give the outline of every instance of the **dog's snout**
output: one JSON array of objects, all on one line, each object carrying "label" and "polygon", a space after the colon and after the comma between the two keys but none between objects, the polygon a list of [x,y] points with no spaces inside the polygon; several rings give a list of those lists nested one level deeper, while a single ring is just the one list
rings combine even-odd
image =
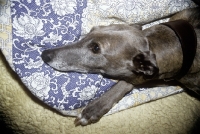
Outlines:
[{"label": "dog's snout", "polygon": [[53,53],[52,52],[48,50],[45,50],[43,51],[41,56],[43,61],[47,63],[51,61],[53,57]]}]

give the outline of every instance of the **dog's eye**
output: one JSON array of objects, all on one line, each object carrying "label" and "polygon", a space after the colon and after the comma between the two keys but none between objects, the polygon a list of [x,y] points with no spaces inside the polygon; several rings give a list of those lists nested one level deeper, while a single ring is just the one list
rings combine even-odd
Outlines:
[{"label": "dog's eye", "polygon": [[91,51],[96,54],[100,52],[100,49],[99,44],[95,43],[92,43],[90,47]]}]

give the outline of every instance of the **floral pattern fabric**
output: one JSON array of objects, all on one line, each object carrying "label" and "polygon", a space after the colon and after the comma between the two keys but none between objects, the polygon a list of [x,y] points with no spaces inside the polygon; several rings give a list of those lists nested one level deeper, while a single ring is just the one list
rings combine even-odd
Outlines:
[{"label": "floral pattern fabric", "polygon": [[[76,116],[81,109],[91,101],[99,97],[117,82],[106,78],[99,74],[64,73],[56,71],[44,63],[40,56],[43,50],[60,46],[67,45],[80,39],[82,35],[88,33],[91,28],[96,25],[107,25],[113,23],[146,23],[155,19],[166,16],[187,8],[196,6],[189,0],[181,0],[177,1],[171,0],[154,0],[150,1],[144,0],[130,0],[126,1],[120,0],[103,0],[99,1],[85,0],[46,0],[42,1],[38,0],[13,0],[9,1],[6,1],[4,5],[1,5],[1,12],[0,17],[5,17],[0,22],[4,27],[11,24],[9,23],[4,23],[4,21],[9,20],[8,15],[12,19],[12,44],[3,41],[7,39],[2,39],[1,49],[3,53],[7,58],[11,67],[18,74],[22,81],[34,95],[45,103],[66,115]],[[168,87],[164,88],[158,87],[157,88],[147,89],[136,89],[126,96],[114,107],[110,110],[109,114],[134,106],[173,94],[183,91],[180,87]]]},{"label": "floral pattern fabric", "polygon": [[109,89],[114,83],[113,81],[104,78],[100,75],[91,74],[67,73],[62,73],[54,70],[43,62],[40,56],[42,51],[45,49],[54,47],[59,46],[66,45],[72,42],[77,41],[81,34],[81,14],[86,6],[87,2],[85,1],[66,0],[34,1],[15,1],[13,0],[11,4],[12,17],[13,27],[13,63],[16,71],[20,77],[22,81],[34,95],[52,107],[58,110],[72,110],[80,108],[88,104],[89,102],[98,97]]}]

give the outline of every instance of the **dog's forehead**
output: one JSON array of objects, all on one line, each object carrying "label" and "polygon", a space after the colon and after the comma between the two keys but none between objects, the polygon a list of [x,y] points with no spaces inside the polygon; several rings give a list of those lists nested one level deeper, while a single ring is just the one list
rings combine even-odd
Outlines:
[{"label": "dog's forehead", "polygon": [[125,48],[123,47],[135,48],[140,49],[138,50],[143,49],[143,45],[147,44],[146,43],[144,38],[145,38],[144,34],[143,34],[142,30],[132,25],[122,24],[112,24],[114,25],[104,26],[97,26],[95,27],[88,33],[84,39],[85,42],[88,42],[88,44],[93,43],[97,43],[101,45],[101,47],[105,47],[108,51],[109,48],[117,47],[115,46],[121,46],[121,49]]},{"label": "dog's forehead", "polygon": [[[110,26],[106,26],[102,28],[96,29],[98,30],[91,31],[88,35],[88,39],[93,41],[96,42],[94,41],[103,42],[108,41],[113,43],[122,42],[122,41],[125,42],[134,42],[132,41],[136,40],[136,42],[140,40],[143,40],[144,38],[144,36],[141,30],[135,29],[137,28],[132,28],[130,25],[129,28],[122,28],[124,27],[123,25],[121,26],[120,24],[121,28],[118,27],[118,29],[116,28],[117,26],[112,26],[110,29]],[[114,27],[114,29],[112,28]]]},{"label": "dog's forehead", "polygon": [[113,36],[118,37],[128,37],[129,35],[136,36],[142,36],[142,30],[134,25],[122,24],[110,24],[112,25],[104,26],[96,26],[92,28],[89,34],[90,36],[93,35],[95,37],[115,37]]}]

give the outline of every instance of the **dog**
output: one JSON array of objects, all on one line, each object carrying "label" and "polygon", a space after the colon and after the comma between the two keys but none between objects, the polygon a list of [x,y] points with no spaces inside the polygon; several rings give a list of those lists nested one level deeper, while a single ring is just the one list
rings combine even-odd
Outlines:
[{"label": "dog", "polygon": [[[153,26],[143,31],[140,25],[118,24],[112,24],[108,26],[94,26],[91,30],[84,38],[72,45],[51,49],[44,50],[41,56],[44,62],[53,68],[59,71],[71,71],[85,73],[101,73],[107,77],[119,80],[117,84],[112,87],[112,88],[99,98],[93,101],[86,106],[81,113],[75,120],[75,125],[86,125],[97,122],[100,118],[112,108],[114,104],[118,102],[123,96],[135,88],[147,86],[156,86],[180,85],[193,91],[200,93],[200,7],[184,10],[169,18],[171,22],[182,19],[193,25],[197,39],[195,37],[197,45],[193,57],[190,61],[191,65],[186,71],[184,75],[176,79],[173,75],[177,74],[182,66],[184,58],[183,52],[181,46],[181,42],[174,30],[163,24]],[[186,65],[187,67],[187,60]]]}]

